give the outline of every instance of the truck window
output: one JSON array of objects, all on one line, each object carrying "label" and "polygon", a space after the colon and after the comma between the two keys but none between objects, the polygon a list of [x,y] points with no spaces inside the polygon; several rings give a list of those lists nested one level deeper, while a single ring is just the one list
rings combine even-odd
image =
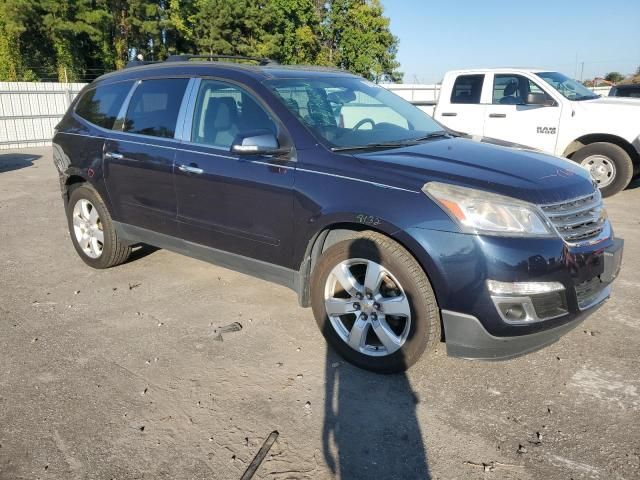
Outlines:
[{"label": "truck window", "polygon": [[178,113],[187,84],[189,79],[176,79],[145,80],[136,89],[131,99],[126,116],[124,127],[125,132],[151,136],[170,138],[174,137]]},{"label": "truck window", "polygon": [[541,88],[529,79],[519,75],[503,74],[496,74],[494,77],[493,92],[493,98],[492,103],[495,105],[520,105],[524,104],[526,98],[529,93],[546,93]]},{"label": "truck window", "polygon": [[484,75],[480,74],[481,75],[460,75],[455,81],[451,96],[451,103],[460,104],[479,104],[484,80]]}]

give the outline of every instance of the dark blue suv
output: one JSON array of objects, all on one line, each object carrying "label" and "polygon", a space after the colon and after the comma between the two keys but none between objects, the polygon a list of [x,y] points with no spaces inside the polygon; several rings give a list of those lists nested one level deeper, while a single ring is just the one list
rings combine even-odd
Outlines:
[{"label": "dark blue suv", "polygon": [[84,89],[59,124],[54,137],[54,160],[58,169],[71,237],[79,256],[93,268],[106,268],[125,262],[136,244],[149,244],[199,258],[293,288],[302,307],[312,306],[318,325],[329,342],[344,358],[361,367],[382,373],[403,370],[444,339],[449,354],[466,358],[505,359],[543,347],[566,333],[607,298],[621,262],[622,241],[615,238],[599,193],[588,173],[570,161],[449,131],[418,109],[378,85],[342,71],[278,66],[268,62],[198,61],[181,57],[160,63],[135,66],[103,76]]}]

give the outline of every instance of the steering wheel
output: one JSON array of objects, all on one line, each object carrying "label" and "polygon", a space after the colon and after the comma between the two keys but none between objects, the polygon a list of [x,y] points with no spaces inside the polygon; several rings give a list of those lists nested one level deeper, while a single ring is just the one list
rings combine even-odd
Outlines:
[{"label": "steering wheel", "polygon": [[359,121],[352,127],[352,131],[356,131],[357,130],[362,126],[367,123],[371,123],[372,129],[376,125],[374,120],[370,118],[364,118]]}]

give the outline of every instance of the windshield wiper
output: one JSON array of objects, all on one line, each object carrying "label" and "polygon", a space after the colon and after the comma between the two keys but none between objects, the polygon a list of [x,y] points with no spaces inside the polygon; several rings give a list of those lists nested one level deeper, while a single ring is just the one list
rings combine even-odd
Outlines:
[{"label": "windshield wiper", "polygon": [[447,131],[443,130],[439,130],[441,131],[435,131],[425,135],[424,136],[412,139],[411,140],[416,142],[428,140],[435,138],[447,137],[451,135],[451,133]]},{"label": "windshield wiper", "polygon": [[429,140],[435,138],[447,137],[451,135],[449,132],[443,130],[441,131],[435,131],[420,137],[394,142],[386,142],[374,143],[356,146],[334,147],[331,150],[335,152],[357,150],[362,150],[380,148],[396,148],[416,145],[423,141]]},{"label": "windshield wiper", "polygon": [[600,98],[600,96],[598,95],[579,95],[573,98],[574,101],[578,101],[589,100]]},{"label": "windshield wiper", "polygon": [[414,140],[405,140],[407,141],[395,142],[384,142],[361,145],[340,147],[334,147],[330,149],[334,152],[357,150],[362,150],[380,148],[398,148],[408,146],[417,145],[417,142]]}]

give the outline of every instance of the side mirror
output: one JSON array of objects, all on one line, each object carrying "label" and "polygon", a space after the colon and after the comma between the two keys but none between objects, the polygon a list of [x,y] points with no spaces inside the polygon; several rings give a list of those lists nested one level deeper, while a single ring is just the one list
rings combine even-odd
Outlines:
[{"label": "side mirror", "polygon": [[283,150],[279,149],[279,144],[277,139],[274,134],[268,131],[257,131],[253,132],[249,132],[244,134],[238,135],[232,144],[230,150],[233,153],[244,155],[270,155],[283,153]]},{"label": "side mirror", "polygon": [[554,101],[550,98],[544,93],[529,93],[526,97],[525,105],[531,105],[550,106],[554,105]]}]

